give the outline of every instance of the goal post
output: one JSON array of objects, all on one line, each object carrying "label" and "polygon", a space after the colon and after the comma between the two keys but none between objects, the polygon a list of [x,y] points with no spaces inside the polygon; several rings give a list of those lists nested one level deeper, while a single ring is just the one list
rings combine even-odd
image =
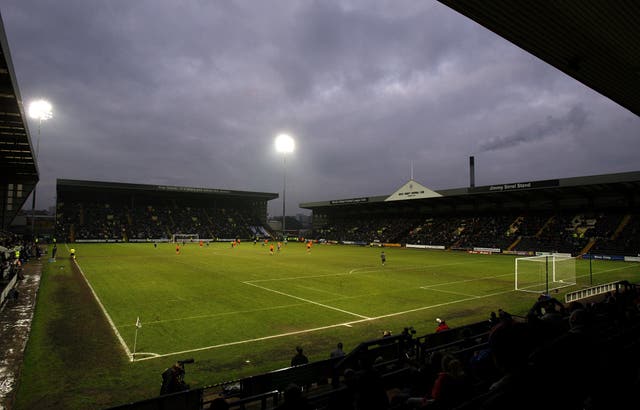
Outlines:
[{"label": "goal post", "polygon": [[574,257],[567,255],[550,254],[528,257],[520,257],[515,259],[515,290],[539,293],[547,293],[551,290],[571,286],[576,284],[576,261]]},{"label": "goal post", "polygon": [[199,234],[180,234],[176,233],[172,235],[171,240],[172,243],[183,242],[198,242],[199,240]]}]

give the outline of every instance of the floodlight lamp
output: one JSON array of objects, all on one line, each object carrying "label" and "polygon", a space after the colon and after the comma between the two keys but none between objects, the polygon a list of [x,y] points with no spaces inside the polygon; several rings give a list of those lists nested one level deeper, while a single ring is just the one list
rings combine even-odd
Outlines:
[{"label": "floodlight lamp", "polygon": [[295,145],[293,138],[286,134],[280,134],[276,139],[275,143],[277,151],[281,153],[289,153],[293,152]]},{"label": "floodlight lamp", "polygon": [[46,120],[52,118],[52,107],[50,103],[45,100],[38,100],[31,103],[29,107],[29,115],[31,118],[41,120],[39,121]]}]

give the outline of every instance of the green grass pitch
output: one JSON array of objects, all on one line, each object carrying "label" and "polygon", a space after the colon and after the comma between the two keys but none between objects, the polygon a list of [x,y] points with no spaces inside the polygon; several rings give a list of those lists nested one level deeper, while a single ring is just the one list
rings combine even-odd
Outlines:
[{"label": "green grass pitch", "polygon": [[[379,248],[350,247],[315,244],[309,253],[302,243],[290,243],[271,256],[267,245],[244,243],[236,247],[223,243],[201,246],[197,243],[187,243],[177,255],[173,244],[159,244],[157,248],[150,244],[76,245],[78,263],[120,336],[126,353],[133,354],[136,321],[139,316],[142,325],[135,340],[136,360],[149,359],[178,354],[185,354],[237,344],[248,345],[271,339],[284,339],[295,334],[331,333],[331,329],[385,323],[380,329],[392,326],[394,331],[413,324],[405,318],[420,312],[434,320],[457,305],[480,299],[490,300],[513,291],[513,259],[404,249],[386,249],[387,263],[382,267]],[[374,338],[379,334],[373,333],[363,337]]]},{"label": "green grass pitch", "polygon": [[[135,360],[147,359],[219,348],[235,344],[255,344],[262,340],[283,339],[295,334],[329,332],[338,327],[354,327],[379,321],[398,330],[413,323],[407,319],[418,313],[429,318],[452,315],[456,308],[483,301],[479,304],[501,301],[506,296],[517,299],[519,294],[514,291],[514,257],[493,256],[408,249],[386,248],[387,264],[382,265],[378,247],[352,247],[317,244],[308,252],[303,244],[293,242],[271,255],[267,245],[243,243],[236,247],[222,243],[201,246],[197,243],[187,243],[177,255],[173,244],[159,244],[157,248],[149,244],[76,245],[78,263],[121,338],[124,351],[133,355],[136,321],[139,317],[142,325],[137,334]],[[525,293],[524,299],[534,299]],[[376,334],[364,335],[374,339]]]},{"label": "green grass pitch", "polygon": [[[58,245],[58,260],[45,267],[16,409],[42,404],[42,398],[54,398],[68,408],[101,408],[157,396],[161,371],[176,360],[194,357],[195,363],[188,365],[186,380],[195,388],[287,367],[297,345],[302,345],[311,361],[325,359],[340,340],[348,352],[362,342],[380,337],[385,329],[397,334],[410,325],[421,335],[435,331],[437,317],[444,318],[453,327],[488,319],[490,312],[502,308],[516,315],[524,315],[536,300],[537,294],[514,291],[514,257],[416,249],[384,248],[387,259],[383,267],[380,257],[381,248],[315,244],[309,253],[303,243],[290,242],[271,256],[268,246],[247,242],[233,248],[230,243],[186,244],[177,255],[174,244],[73,244],[82,275],[74,276],[67,245]],[[576,261],[577,285],[565,290],[624,279],[637,283],[638,263]],[[41,374],[57,374],[55,381],[48,384]],[[143,326],[136,329],[137,317]],[[557,296],[562,301],[564,288]]]}]

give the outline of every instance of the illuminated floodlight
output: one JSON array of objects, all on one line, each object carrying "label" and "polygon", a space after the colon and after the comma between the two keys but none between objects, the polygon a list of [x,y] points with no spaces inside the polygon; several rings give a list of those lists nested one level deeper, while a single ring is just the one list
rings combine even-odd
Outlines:
[{"label": "illuminated floodlight", "polygon": [[52,118],[52,105],[48,101],[44,100],[38,100],[31,103],[29,107],[29,116],[34,119],[37,119],[41,121],[46,120]]},{"label": "illuminated floodlight", "polygon": [[[41,122],[52,118],[52,106],[48,101],[41,99],[32,102],[29,106],[28,115],[32,118],[38,120],[38,128],[36,148],[34,154],[34,165],[37,165],[39,157],[39,147],[41,132]],[[35,223],[35,213],[36,197],[37,179],[33,187],[32,198],[32,210],[31,233],[35,241],[37,239],[37,235]]]},{"label": "illuminated floodlight", "polygon": [[295,142],[292,137],[287,134],[281,134],[277,136],[275,143],[277,151],[284,154],[293,152],[295,146]]},{"label": "illuminated floodlight", "polygon": [[295,147],[295,142],[293,138],[287,134],[279,134],[276,138],[275,143],[276,149],[278,152],[283,154],[283,186],[282,209],[282,238],[286,243],[286,227],[285,222],[286,216],[285,212],[286,200],[286,154],[293,152]]}]

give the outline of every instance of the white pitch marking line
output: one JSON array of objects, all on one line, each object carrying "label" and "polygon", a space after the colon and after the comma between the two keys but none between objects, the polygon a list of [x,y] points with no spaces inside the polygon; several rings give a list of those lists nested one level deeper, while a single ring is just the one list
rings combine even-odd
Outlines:
[{"label": "white pitch marking line", "polygon": [[[637,265],[629,265],[627,266],[620,267],[618,268],[614,268],[610,269],[602,270],[593,274],[594,275],[602,274],[603,273],[621,270],[624,270],[632,268],[637,267]],[[585,275],[576,276],[582,278],[590,276],[589,274],[585,274]]]},{"label": "white pitch marking line", "polygon": [[[290,304],[275,306],[259,309],[244,310],[236,311],[225,312],[213,314],[204,315],[200,315],[170,319],[151,321],[145,321],[144,325],[156,324],[179,321],[209,318],[231,315],[251,313],[255,312],[288,308],[304,305],[301,303],[293,303]],[[135,323],[130,325],[123,325],[120,327],[134,327]]]},{"label": "white pitch marking line", "polygon": [[370,319],[364,319],[353,322],[349,322],[331,325],[311,329],[307,329],[275,335],[271,335],[262,337],[232,342],[209,346],[188,350],[163,354],[158,354],[157,356],[139,359],[135,360],[138,361],[149,360],[161,357],[164,357],[176,355],[181,355],[189,353],[225,347],[242,344],[273,339],[317,331],[324,330],[341,326],[347,326],[353,323],[363,322]]},{"label": "white pitch marking line", "polygon": [[477,281],[482,281],[486,279],[491,279],[506,276],[513,276],[513,273],[507,273],[509,274],[504,274],[491,276],[487,276],[470,279],[466,279],[462,280],[439,283],[431,285],[425,285],[420,287],[424,289],[442,286],[447,286],[453,284],[463,283]]},{"label": "white pitch marking line", "polygon": [[[498,292],[481,296],[472,296],[458,300],[454,301],[440,303],[435,305],[426,306],[408,310],[401,312],[397,312],[372,318],[369,320],[374,320],[396,316],[397,316],[418,311],[425,310],[457,303],[472,300],[495,296],[502,294],[508,293],[515,292],[514,290],[510,289],[511,290]],[[355,321],[350,323],[356,323]],[[361,320],[357,322],[362,322]]]},{"label": "white pitch marking line", "polygon": [[515,290],[511,290],[480,296],[475,296],[454,301],[437,304],[389,314],[375,317],[346,322],[320,327],[273,335],[215,345],[194,349],[168,353],[146,358],[138,359],[135,361],[149,360],[162,357],[166,357],[176,355],[181,355],[189,353],[249,343],[290,336],[319,331],[342,326],[351,327],[355,324],[374,321],[380,319],[412,313],[418,311],[430,309],[452,304],[463,302],[470,300],[485,298],[507,293],[515,292]]},{"label": "white pitch marking line", "polygon": [[347,273],[338,273],[319,275],[306,276],[292,277],[274,278],[266,279],[259,279],[242,282],[245,283],[250,284],[264,282],[268,282],[283,281],[303,279],[319,278],[326,277],[343,276],[347,275],[352,272]]},{"label": "white pitch marking line", "polygon": [[367,266],[368,267],[361,267],[352,269],[347,273],[349,274],[353,274],[357,272],[360,273],[373,273],[379,271],[379,269],[375,269]]},{"label": "white pitch marking line", "polygon": [[334,310],[354,316],[359,317],[365,319],[369,319],[369,317],[358,314],[341,309],[303,298],[275,290],[260,286],[253,283],[247,282],[242,282],[244,283],[268,291],[279,294],[302,301],[319,306],[329,309]]},{"label": "white pitch marking line", "polygon": [[478,297],[475,295],[467,294],[463,293],[450,291],[439,289],[435,289],[430,287],[422,286],[420,289],[433,291],[438,292],[451,294],[463,296],[468,297]]},{"label": "white pitch marking line", "polygon": [[[137,352],[136,351],[135,356],[143,355],[144,356],[150,356],[150,358],[154,358],[159,356],[158,354],[150,352]],[[135,361],[141,360],[139,359],[137,360],[132,360]]]},{"label": "white pitch marking line", "polygon": [[307,289],[316,292],[321,293],[325,293],[333,296],[337,296],[341,297],[344,296],[344,295],[333,292],[323,290],[311,287],[310,287],[298,286],[303,289]]},{"label": "white pitch marking line", "polygon": [[[113,321],[98,296],[89,282],[85,274],[80,266],[74,258],[72,261],[78,268],[81,274],[94,297],[107,320],[110,326],[114,332],[119,341],[128,357],[133,361],[131,353],[126,343],[120,334],[115,325]],[[64,244],[68,251],[69,250],[68,245]]]}]

